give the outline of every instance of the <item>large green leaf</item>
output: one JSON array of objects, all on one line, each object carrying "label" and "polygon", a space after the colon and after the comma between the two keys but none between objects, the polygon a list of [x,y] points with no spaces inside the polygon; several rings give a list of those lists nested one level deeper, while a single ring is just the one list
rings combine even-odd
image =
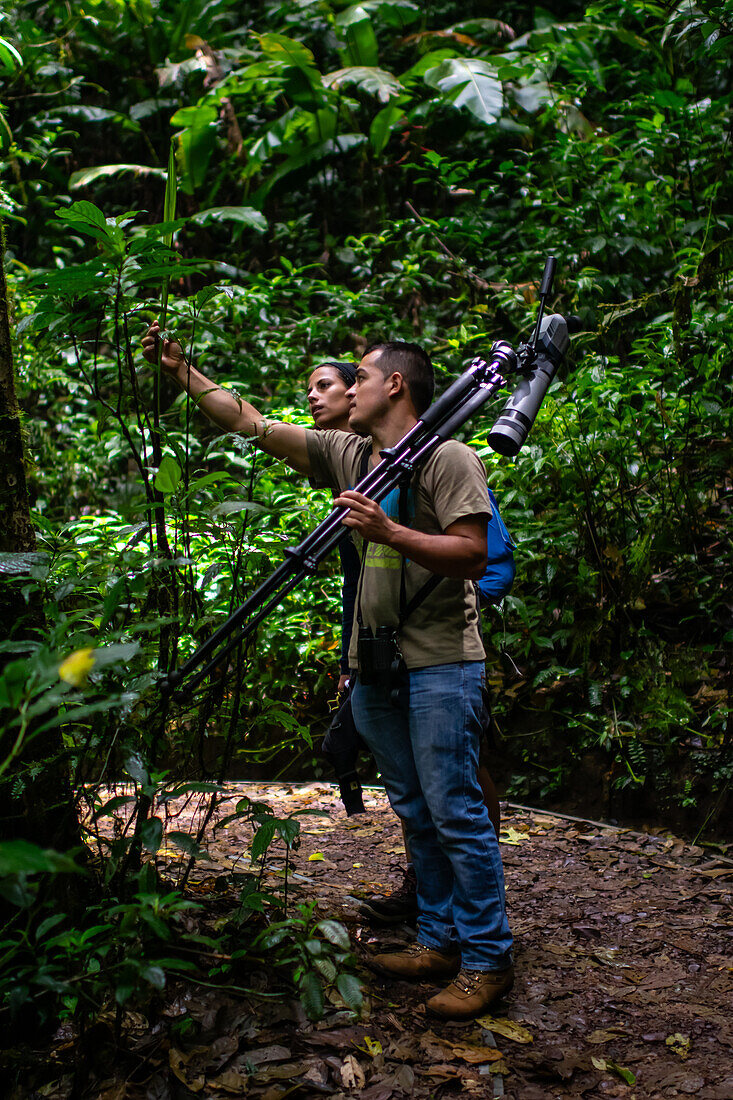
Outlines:
[{"label": "large green leaf", "polygon": [[375,33],[368,12],[360,5],[356,5],[349,9],[349,20],[337,28],[345,42],[345,48],[340,51],[343,60],[350,66],[376,66],[378,62],[378,45]]},{"label": "large green leaf", "polygon": [[176,156],[181,169],[181,188],[187,195],[192,195],[196,189],[202,185],[205,179],[209,161],[214,150],[216,138],[216,129],[213,123],[198,129],[188,128],[182,131],[180,135]]},{"label": "large green leaf", "polygon": [[337,980],[336,986],[344,1001],[349,1008],[355,1012],[359,1012],[363,1003],[362,983],[357,976],[350,974],[340,974]]},{"label": "large green leaf", "polygon": [[200,859],[204,859],[208,858],[206,850],[199,845],[189,834],[178,831],[171,831],[166,834],[166,840],[180,849],[186,854],[194,858]]},{"label": "large green leaf", "polygon": [[375,66],[348,66],[323,76],[322,80],[325,86],[338,88],[344,86],[353,85],[369,94],[375,95],[383,103],[387,103],[390,98],[400,95],[404,90],[398,79],[392,74]]},{"label": "large green leaf", "polygon": [[425,82],[442,93],[448,102],[459,108],[466,107],[477,119],[486,124],[491,124],[497,121],[500,116],[503,105],[503,95],[502,86],[497,77],[495,67],[480,59],[468,58],[454,58],[444,61],[436,67],[428,70],[424,76]]},{"label": "large green leaf", "polygon": [[[164,199],[163,222],[171,223],[175,220],[177,200],[177,178],[176,167],[175,144],[171,142],[169,152],[168,169],[166,175],[166,185]],[[171,231],[163,237],[163,242],[170,248],[173,240],[173,232]]]},{"label": "large green leaf", "polygon": [[324,936],[328,941],[343,950],[348,950],[350,945],[348,932],[340,922],[330,919],[323,919],[315,926]]},{"label": "large green leaf", "polygon": [[96,206],[90,202],[83,200],[75,202],[67,209],[60,209],[55,212],[57,217],[70,224],[76,228],[95,236],[108,236],[110,230],[103,212]]},{"label": "large green leaf", "polygon": [[375,155],[380,155],[388,143],[391,136],[400,126],[405,117],[405,108],[401,105],[402,101],[390,104],[377,113],[372,122],[369,133],[369,140]]},{"label": "large green leaf", "polygon": [[99,668],[114,664],[120,662],[129,662],[140,650],[140,642],[128,642],[110,645],[97,648],[92,651],[95,670]]},{"label": "large green leaf", "polygon": [[269,98],[282,92],[288,102],[316,107],[321,103],[323,96],[319,70],[316,66],[314,56],[306,46],[284,35],[270,33],[256,36],[269,61],[248,67],[243,75],[259,77],[259,84]]},{"label": "large green leaf", "polygon": [[218,222],[232,221],[237,222],[261,232],[266,231],[268,224],[267,219],[260,211],[248,206],[224,206],[209,208],[199,212],[191,217],[190,221],[202,225]]},{"label": "large green leaf", "polygon": [[255,36],[264,52],[270,57],[285,64],[299,68],[317,71],[313,54],[306,46],[284,35],[272,33]]},{"label": "large green leaf", "polygon": [[217,110],[211,105],[198,105],[179,109],[173,116],[171,120],[172,125],[184,127],[179,136],[176,157],[181,173],[181,189],[187,194],[192,195],[196,189],[203,184],[210,159],[215,146],[216,136]]},{"label": "large green leaf", "polygon": [[308,165],[316,163],[331,156],[345,153],[367,141],[366,135],[358,133],[349,133],[304,147],[290,157],[272,173],[252,197],[255,201],[262,202],[273,186],[287,175]]},{"label": "large green leaf", "polygon": [[361,2],[350,6],[338,14],[335,20],[336,26],[346,26],[362,21],[371,14],[375,14],[389,26],[404,27],[415,22],[421,15],[421,6],[411,0],[361,0]]},{"label": "large green leaf", "polygon": [[160,178],[165,178],[166,174],[165,170],[142,165],[121,163],[98,166],[86,169],[73,173],[69,180],[69,190],[87,186],[97,180],[130,172],[137,176],[156,176]]},{"label": "large green leaf", "polygon": [[313,971],[307,971],[300,980],[300,995],[302,1004],[308,1018],[313,1020],[318,1019],[323,1015],[324,1003],[323,992],[320,981]]},{"label": "large green leaf", "polygon": [[153,854],[158,851],[161,845],[163,833],[163,824],[160,818],[156,817],[152,817],[145,820],[140,827],[140,837],[143,847],[148,851]]},{"label": "large green leaf", "polygon": [[0,876],[4,876],[22,873],[28,874],[41,873],[84,873],[69,856],[50,849],[43,849],[25,840],[8,840],[0,843]]},{"label": "large green leaf", "polygon": [[16,48],[4,38],[0,40],[0,68],[7,74],[11,74],[22,67],[23,62],[20,54]]},{"label": "large green leaf", "polygon": [[415,64],[400,74],[400,80],[405,85],[420,81],[428,71],[435,68],[444,61],[456,58],[456,50],[450,47],[446,47],[425,53]]},{"label": "large green leaf", "polygon": [[179,463],[171,454],[165,454],[162,459],[154,480],[154,488],[165,495],[175,492],[182,479],[182,471]]},{"label": "large green leaf", "polygon": [[217,111],[213,106],[207,105],[198,105],[194,106],[181,108],[175,112],[170,121],[173,126],[180,127],[191,127],[195,129],[200,129],[209,125],[215,122],[217,118]]}]

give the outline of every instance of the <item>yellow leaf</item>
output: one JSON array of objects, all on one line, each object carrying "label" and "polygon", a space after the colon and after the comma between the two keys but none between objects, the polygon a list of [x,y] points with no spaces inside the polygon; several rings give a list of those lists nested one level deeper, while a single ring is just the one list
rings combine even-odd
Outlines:
[{"label": "yellow leaf", "polygon": [[324,855],[320,852],[315,852],[308,857],[308,861],[324,861]]},{"label": "yellow leaf", "polygon": [[382,1053],[383,1049],[381,1044],[378,1040],[374,1040],[366,1034],[364,1037],[364,1041],[367,1051],[370,1055],[372,1057]]},{"label": "yellow leaf", "polygon": [[521,833],[510,826],[501,832],[499,839],[501,844],[514,845],[518,845],[529,840],[529,836],[525,833]]},{"label": "yellow leaf", "polygon": [[680,1033],[676,1033],[667,1037],[665,1041],[666,1045],[683,1060],[687,1059],[690,1053],[691,1042],[690,1038]]},{"label": "yellow leaf", "polygon": [[606,1062],[604,1059],[591,1056],[591,1061],[594,1067],[600,1071],[605,1071],[607,1067]]},{"label": "yellow leaf", "polygon": [[489,1015],[478,1018],[477,1023],[491,1032],[519,1043],[529,1043],[533,1042],[533,1036],[529,1030],[514,1021],[507,1018],[494,1018]]},{"label": "yellow leaf", "polygon": [[84,648],[73,653],[62,662],[58,669],[59,678],[75,687],[80,687],[85,683],[89,674],[95,663],[92,648]]}]

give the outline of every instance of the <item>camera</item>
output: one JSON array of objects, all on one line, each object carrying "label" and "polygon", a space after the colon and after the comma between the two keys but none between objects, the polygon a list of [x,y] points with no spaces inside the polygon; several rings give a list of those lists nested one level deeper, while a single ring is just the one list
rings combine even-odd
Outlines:
[{"label": "camera", "polygon": [[395,629],[384,626],[378,627],[374,635],[370,627],[362,626],[359,630],[357,646],[359,669],[359,679],[362,684],[369,686],[380,686],[387,690],[392,690],[399,674],[404,666],[402,656]]}]

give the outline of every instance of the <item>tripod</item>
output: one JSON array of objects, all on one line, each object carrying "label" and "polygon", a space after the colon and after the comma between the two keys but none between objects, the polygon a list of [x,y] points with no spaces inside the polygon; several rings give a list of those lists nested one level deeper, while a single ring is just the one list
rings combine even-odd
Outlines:
[{"label": "tripod", "polygon": [[[521,347],[518,356],[509,343],[498,341],[492,345],[488,362],[477,357],[395,445],[380,452],[381,461],[356,484],[355,490],[377,503],[404,480],[409,480],[441,443],[452,437],[465,422],[506,383],[506,378],[518,370],[524,371],[525,393],[522,397],[523,410],[510,410],[511,399],[502,416],[509,417],[515,437],[517,421],[525,438],[541,400],[567,346],[567,336],[559,342],[554,327],[552,340],[543,344],[541,324],[545,300],[549,294],[556,262],[551,257],[546,264],[540,289],[540,309],[532,342]],[[166,694],[184,690],[189,695],[229,655],[306,576],[315,572],[319,563],[349,532],[341,521],[350,509],[339,506],[295,547],[286,548],[286,559],[195,652],[179,669],[171,672],[160,686]],[[555,314],[546,324],[564,321]],[[515,455],[517,447],[500,452]],[[535,389],[541,395],[534,401]]]}]

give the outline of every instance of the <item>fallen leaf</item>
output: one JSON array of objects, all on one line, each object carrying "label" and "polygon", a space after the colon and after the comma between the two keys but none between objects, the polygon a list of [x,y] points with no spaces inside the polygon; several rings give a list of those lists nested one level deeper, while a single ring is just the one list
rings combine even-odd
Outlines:
[{"label": "fallen leaf", "polygon": [[505,1018],[494,1018],[488,1015],[477,1019],[477,1023],[495,1035],[500,1035],[513,1041],[524,1044],[533,1042],[533,1035],[526,1028],[512,1020]]},{"label": "fallen leaf", "polygon": [[121,1082],[113,1085],[108,1088],[104,1088],[104,1090],[98,1094],[98,1100],[126,1100],[127,1094],[127,1086],[125,1082]]},{"label": "fallen leaf", "polygon": [[595,1030],[587,1037],[587,1041],[592,1044],[602,1044],[608,1042],[613,1041],[626,1034],[624,1029],[618,1028],[613,1029],[599,1029]]},{"label": "fallen leaf", "polygon": [[613,1060],[597,1058],[593,1055],[591,1061],[594,1067],[601,1071],[607,1071],[615,1073],[628,1084],[634,1085],[636,1078],[633,1072],[621,1066]]},{"label": "fallen leaf", "polygon": [[436,1064],[426,1068],[419,1067],[417,1072],[430,1077],[436,1077],[442,1080],[453,1080],[461,1076],[461,1068],[450,1064]]},{"label": "fallen leaf", "polygon": [[427,1031],[420,1040],[420,1047],[426,1054],[439,1057],[446,1060],[457,1058],[470,1064],[483,1064],[499,1060],[503,1056],[495,1047],[461,1042],[452,1043],[450,1040],[438,1038],[432,1031]]},{"label": "fallen leaf", "polygon": [[281,1045],[274,1044],[269,1046],[248,1051],[241,1055],[241,1059],[253,1066],[257,1066],[274,1062],[285,1061],[291,1057],[291,1050]]},{"label": "fallen leaf", "polygon": [[341,1081],[345,1088],[363,1088],[366,1082],[366,1078],[363,1070],[356,1058],[352,1055],[347,1055],[340,1069]]},{"label": "fallen leaf", "polygon": [[691,1038],[680,1033],[676,1033],[665,1038],[665,1044],[684,1061],[689,1057],[691,1044]]},{"label": "fallen leaf", "polygon": [[266,1083],[275,1080],[289,1080],[300,1075],[303,1068],[301,1063],[286,1063],[282,1065],[266,1065],[257,1071],[254,1077],[254,1081],[259,1084]]},{"label": "fallen leaf", "polygon": [[525,833],[521,833],[510,826],[500,831],[499,843],[514,846],[530,840],[529,836]]},{"label": "fallen leaf", "polygon": [[368,1054],[373,1058],[383,1052],[382,1044],[379,1040],[375,1040],[366,1034],[363,1039],[364,1047],[359,1047],[357,1048]]},{"label": "fallen leaf", "polygon": [[249,1077],[234,1069],[230,1068],[217,1077],[208,1079],[207,1084],[209,1088],[213,1088],[238,1095],[246,1095]]},{"label": "fallen leaf", "polygon": [[634,1073],[628,1069],[611,1060],[607,1060],[607,1065],[608,1069],[620,1076],[627,1084],[631,1085],[635,1084],[636,1078]]},{"label": "fallen leaf", "polygon": [[191,1051],[185,1054],[175,1048],[169,1049],[169,1065],[172,1073],[192,1092],[196,1093],[202,1091],[206,1084],[206,1080],[204,1076],[200,1074],[196,1076],[188,1077],[185,1071],[185,1067],[192,1058],[206,1048],[195,1048]]},{"label": "fallen leaf", "polygon": [[323,861],[324,857],[323,853],[319,852],[314,852],[308,857],[308,861]]},{"label": "fallen leaf", "polygon": [[401,1089],[408,1093],[412,1092],[415,1081],[415,1075],[414,1071],[410,1066],[405,1064],[400,1067],[396,1072],[393,1079],[395,1084]]}]

